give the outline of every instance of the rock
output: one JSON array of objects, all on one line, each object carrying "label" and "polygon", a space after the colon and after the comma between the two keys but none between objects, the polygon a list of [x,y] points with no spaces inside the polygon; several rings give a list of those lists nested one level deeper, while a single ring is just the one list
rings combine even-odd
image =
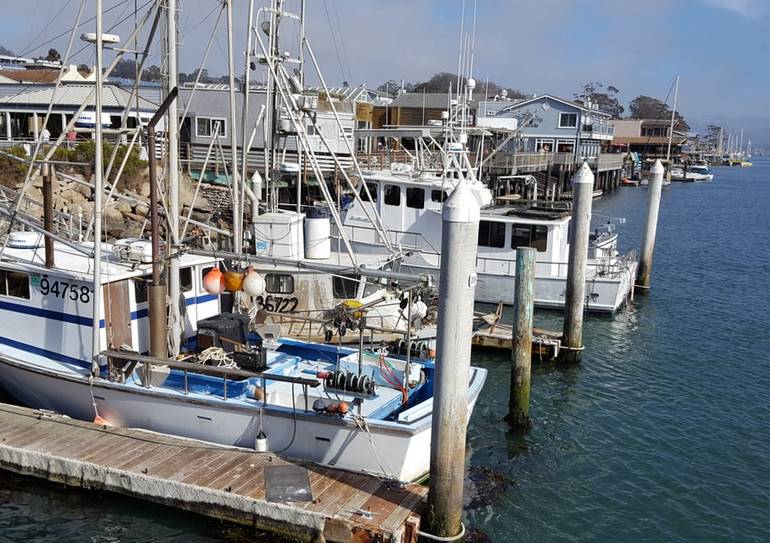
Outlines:
[{"label": "rock", "polygon": [[149,203],[139,203],[134,206],[133,212],[137,215],[143,218],[148,216],[149,212]]},{"label": "rock", "polygon": [[132,213],[133,209],[131,205],[125,200],[119,200],[113,205],[114,209],[124,215]]},{"label": "rock", "polygon": [[123,233],[125,229],[125,221],[123,216],[119,211],[112,207],[107,207],[103,213],[104,228],[108,235],[117,238],[126,237]]}]

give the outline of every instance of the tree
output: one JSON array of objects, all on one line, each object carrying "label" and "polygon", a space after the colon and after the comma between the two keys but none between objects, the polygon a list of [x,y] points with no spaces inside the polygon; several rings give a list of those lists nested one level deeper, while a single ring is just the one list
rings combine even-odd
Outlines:
[{"label": "tree", "polygon": [[625,110],[617,97],[620,91],[615,87],[611,85],[605,86],[601,81],[585,83],[581,88],[580,92],[574,94],[575,99],[584,104],[590,102],[598,105],[599,109],[610,114],[616,118],[620,118]]},{"label": "tree", "polygon": [[[666,119],[671,117],[671,110],[668,105],[656,98],[643,95],[640,95],[629,103],[629,119]],[[677,111],[675,117],[676,121],[674,127],[676,130],[686,131],[690,129],[689,125],[680,113]]]},{"label": "tree", "polygon": [[156,82],[161,80],[161,72],[160,68],[156,65],[151,65],[146,69],[142,71],[141,79],[145,81],[151,81]]},{"label": "tree", "polygon": [[48,51],[46,58],[45,56],[45,60],[53,62],[57,62],[61,61],[61,55],[56,49],[52,48]]},{"label": "tree", "polygon": [[[388,94],[391,97],[395,97],[402,85],[402,81],[390,80],[385,82],[378,86],[376,90],[380,92]],[[408,92],[414,92],[415,83],[403,82],[405,90]]]},{"label": "tree", "polygon": [[717,125],[709,124],[704,131],[704,139],[706,143],[710,146],[714,148],[718,148],[722,137],[723,133],[722,127]]},{"label": "tree", "polygon": [[112,76],[118,78],[135,80],[136,70],[136,65],[134,61],[126,59],[121,59],[116,65],[112,72]]}]

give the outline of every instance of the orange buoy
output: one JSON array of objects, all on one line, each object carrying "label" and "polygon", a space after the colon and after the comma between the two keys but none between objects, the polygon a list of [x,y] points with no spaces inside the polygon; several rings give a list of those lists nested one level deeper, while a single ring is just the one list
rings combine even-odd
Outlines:
[{"label": "orange buoy", "polygon": [[337,406],[337,412],[344,415],[348,413],[349,409],[349,405],[346,401],[341,401]]},{"label": "orange buoy", "polygon": [[225,290],[229,292],[235,292],[241,290],[243,284],[244,278],[244,273],[237,271],[226,271],[224,274],[224,280]]},{"label": "orange buoy", "polygon": [[203,277],[203,286],[205,291],[210,294],[217,295],[225,291],[225,287],[224,276],[218,267],[214,267]]}]

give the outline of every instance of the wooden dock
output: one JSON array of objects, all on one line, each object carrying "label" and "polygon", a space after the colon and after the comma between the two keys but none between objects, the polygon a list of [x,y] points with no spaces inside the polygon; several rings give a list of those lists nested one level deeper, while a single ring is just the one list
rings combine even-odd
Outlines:
[{"label": "wooden dock", "polygon": [[[391,488],[378,478],[326,468],[273,455],[231,448],[139,430],[107,427],[23,407],[0,404],[0,468],[77,487],[106,490],[253,527],[260,530],[308,541],[363,542],[416,542],[420,511],[427,493],[427,487],[411,484],[405,488]],[[313,501],[275,501],[275,486],[269,494],[266,479],[279,480],[288,473],[308,481]]]}]

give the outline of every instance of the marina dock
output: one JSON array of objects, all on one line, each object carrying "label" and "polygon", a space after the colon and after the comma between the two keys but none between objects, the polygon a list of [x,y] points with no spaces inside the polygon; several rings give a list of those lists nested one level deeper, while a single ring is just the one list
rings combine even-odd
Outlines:
[{"label": "marina dock", "polygon": [[427,487],[412,485],[402,488],[392,488],[376,477],[330,469],[313,464],[294,461],[272,454],[222,447],[209,443],[173,437],[140,430],[117,428],[79,421],[44,411],[0,403],[0,468],[10,471],[76,487],[109,491],[170,506],[301,540],[339,542],[356,541],[415,542]]}]

